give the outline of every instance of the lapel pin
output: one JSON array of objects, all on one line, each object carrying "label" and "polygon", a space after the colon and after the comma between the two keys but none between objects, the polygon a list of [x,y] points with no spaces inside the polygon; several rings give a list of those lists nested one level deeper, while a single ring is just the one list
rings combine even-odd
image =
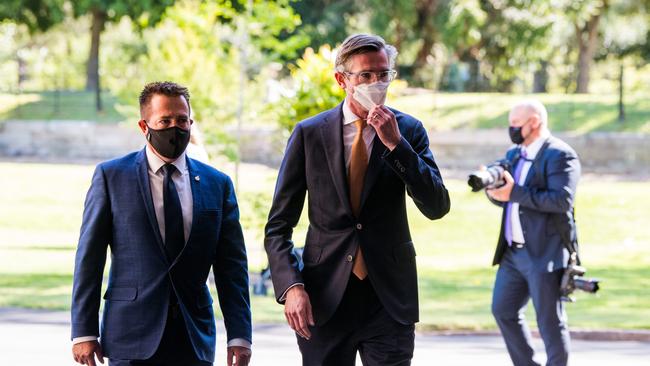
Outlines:
[{"label": "lapel pin", "polygon": [[195,181],[199,182],[200,180],[200,175],[199,177],[198,175],[194,177]]}]

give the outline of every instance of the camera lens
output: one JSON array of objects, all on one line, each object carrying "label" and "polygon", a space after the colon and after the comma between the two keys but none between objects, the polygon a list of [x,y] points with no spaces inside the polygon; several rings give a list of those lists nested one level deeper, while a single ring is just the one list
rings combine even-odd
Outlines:
[{"label": "camera lens", "polygon": [[589,293],[596,293],[599,289],[599,282],[598,280],[588,279],[584,279],[586,278],[576,276],[574,279],[574,283],[576,288]]}]

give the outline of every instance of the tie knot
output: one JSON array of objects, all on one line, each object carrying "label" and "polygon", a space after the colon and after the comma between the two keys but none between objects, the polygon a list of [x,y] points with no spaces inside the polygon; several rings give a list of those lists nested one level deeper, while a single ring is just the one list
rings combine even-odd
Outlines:
[{"label": "tie knot", "polygon": [[164,165],[163,166],[163,170],[166,176],[167,176],[171,177],[173,174],[177,169],[173,164],[166,164]]},{"label": "tie knot", "polygon": [[355,123],[356,126],[358,131],[360,131],[364,129],[367,124],[366,120],[362,119],[358,119],[360,120],[356,120]]},{"label": "tie knot", "polygon": [[521,149],[520,156],[525,159],[527,158],[527,153],[525,149]]}]

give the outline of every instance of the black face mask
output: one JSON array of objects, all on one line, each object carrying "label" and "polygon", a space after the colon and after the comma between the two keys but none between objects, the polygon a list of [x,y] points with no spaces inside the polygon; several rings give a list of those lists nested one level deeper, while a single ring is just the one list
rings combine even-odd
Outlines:
[{"label": "black face mask", "polygon": [[510,126],[509,129],[509,134],[510,138],[513,143],[518,145],[524,142],[525,138],[523,136],[522,131],[522,127],[524,126],[518,127],[514,127]]},{"label": "black face mask", "polygon": [[148,130],[146,137],[156,151],[161,155],[166,158],[174,160],[178,158],[185,150],[190,140],[190,131],[176,126],[158,130],[152,129],[147,124]]}]

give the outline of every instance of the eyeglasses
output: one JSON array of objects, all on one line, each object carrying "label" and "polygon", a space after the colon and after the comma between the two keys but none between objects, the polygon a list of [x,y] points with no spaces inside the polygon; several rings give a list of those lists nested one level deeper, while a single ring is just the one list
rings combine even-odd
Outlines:
[{"label": "eyeglasses", "polygon": [[380,71],[375,72],[371,71],[363,71],[354,73],[350,72],[343,72],[348,78],[353,76],[361,83],[368,83],[372,81],[374,75],[375,80],[383,82],[389,82],[394,80],[398,72],[394,70],[386,70]]},{"label": "eyeglasses", "polygon": [[[184,129],[189,129],[189,128],[193,121],[189,118],[184,116],[180,116],[176,118],[170,117],[163,117],[158,120],[152,122],[159,128],[166,128],[170,126],[175,121],[175,125]],[[148,123],[152,121],[144,121]]]}]

